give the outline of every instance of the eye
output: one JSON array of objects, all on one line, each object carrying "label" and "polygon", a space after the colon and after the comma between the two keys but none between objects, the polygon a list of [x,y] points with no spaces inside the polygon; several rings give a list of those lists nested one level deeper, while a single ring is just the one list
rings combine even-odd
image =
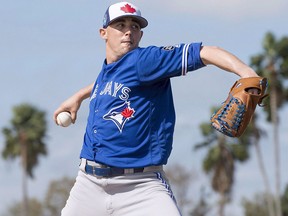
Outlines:
[{"label": "eye", "polygon": [[133,24],[132,27],[134,30],[140,30],[140,25],[138,24]]},{"label": "eye", "polygon": [[125,26],[124,23],[119,22],[117,25],[117,27],[122,28]]}]

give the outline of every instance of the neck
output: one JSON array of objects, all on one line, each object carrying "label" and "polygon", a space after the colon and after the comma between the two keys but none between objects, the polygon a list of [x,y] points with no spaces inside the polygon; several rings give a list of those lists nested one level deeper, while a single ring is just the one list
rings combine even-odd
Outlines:
[{"label": "neck", "polygon": [[129,52],[135,49],[128,50],[117,52],[113,51],[108,47],[106,47],[106,60],[107,64],[113,63],[116,62]]},{"label": "neck", "polygon": [[114,63],[112,62],[116,62],[123,56],[112,55],[106,54],[106,60],[107,64]]}]

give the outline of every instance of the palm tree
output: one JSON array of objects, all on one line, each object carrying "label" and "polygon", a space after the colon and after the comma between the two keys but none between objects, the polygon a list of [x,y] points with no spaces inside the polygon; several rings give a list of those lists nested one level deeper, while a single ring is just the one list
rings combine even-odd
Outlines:
[{"label": "palm tree", "polygon": [[177,203],[180,209],[183,209],[190,204],[189,198],[187,196],[189,190],[189,186],[191,183],[191,179],[192,181],[195,176],[190,170],[186,170],[185,167],[179,164],[172,164],[165,169],[166,174],[170,182],[177,201]]},{"label": "palm tree", "polygon": [[282,209],[283,207],[282,213],[283,211],[283,216],[288,216],[288,183],[285,188],[284,192],[282,196]]},{"label": "palm tree", "polygon": [[64,207],[67,199],[68,199],[70,191],[73,186],[75,182],[75,180],[67,177],[63,177],[62,179],[51,181],[48,188],[46,192],[45,198],[43,202],[43,206],[45,213],[44,215],[48,216],[52,216],[61,215],[61,211]]},{"label": "palm tree", "polygon": [[5,159],[14,159],[20,156],[22,165],[23,175],[22,181],[23,199],[23,210],[24,208],[23,216],[28,216],[28,206],[27,183],[27,176],[33,179],[33,169],[37,166],[39,161],[38,158],[41,155],[46,155],[47,153],[46,146],[44,140],[47,128],[45,118],[45,113],[32,106],[28,104],[22,104],[13,108],[13,117],[11,120],[11,127],[4,127],[2,131],[4,135],[5,139],[5,146],[2,152],[2,157]]},{"label": "palm tree", "polygon": [[250,125],[248,128],[248,131],[246,131],[246,134],[249,133],[249,135],[255,148],[256,154],[261,175],[262,175],[263,180],[266,191],[265,196],[266,201],[268,210],[269,216],[274,216],[274,204],[272,195],[269,181],[267,173],[265,167],[262,153],[261,148],[259,143],[262,136],[266,136],[267,134],[256,124],[257,114],[255,113],[251,120]]},{"label": "palm tree", "polygon": [[[195,149],[203,148],[204,147],[209,147],[208,152],[206,156],[203,161],[203,170],[211,176],[211,185],[214,191],[220,194],[219,207],[219,216],[224,216],[224,209],[226,204],[230,201],[231,197],[232,187],[234,182],[235,164],[237,162],[241,162],[246,161],[249,157],[248,147],[251,143],[249,139],[243,134],[241,139],[233,139],[226,136],[220,133],[212,128],[210,122],[207,123],[203,123],[199,126],[204,137],[204,141],[196,145],[195,144]],[[216,109],[217,108],[212,108],[213,113]]]},{"label": "palm tree", "polygon": [[269,31],[265,36],[263,42],[263,53],[256,55],[251,57],[251,66],[255,68],[259,75],[267,77],[269,81],[270,87],[270,99],[269,106],[267,106],[265,110],[267,114],[267,120],[272,122],[273,128],[274,155],[275,160],[276,194],[276,207],[277,216],[281,216],[281,209],[280,192],[281,186],[280,159],[279,134],[279,123],[278,110],[287,102],[288,98],[288,88],[285,88],[284,84],[284,80],[288,78],[288,37],[284,37],[277,41],[274,35]]},{"label": "palm tree", "polygon": [[191,216],[204,216],[208,215],[211,208],[207,202],[206,200],[208,195],[208,194],[205,193],[205,189],[203,186],[200,190],[201,194],[200,195],[200,199],[196,205],[191,211],[189,214]]}]

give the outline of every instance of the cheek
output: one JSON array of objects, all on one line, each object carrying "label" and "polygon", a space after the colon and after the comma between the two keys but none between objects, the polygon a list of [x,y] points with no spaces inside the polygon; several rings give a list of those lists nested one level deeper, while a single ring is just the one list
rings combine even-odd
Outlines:
[{"label": "cheek", "polygon": [[115,36],[114,38],[108,37],[107,41],[106,39],[107,44],[111,49],[116,51],[117,50],[119,49],[121,45],[120,40],[118,40]]},{"label": "cheek", "polygon": [[142,36],[140,35],[142,34],[137,34],[137,36],[136,34],[134,38],[135,40],[136,42],[137,40],[137,45],[140,41]]},{"label": "cheek", "polygon": [[115,38],[119,37],[119,31],[114,30],[112,29],[108,29],[106,33],[106,35],[107,39],[112,40],[116,39]]},{"label": "cheek", "polygon": [[140,41],[142,37],[142,32],[138,32],[137,35],[137,39]]},{"label": "cheek", "polygon": [[119,41],[121,37],[119,34],[115,33],[110,33],[108,34],[107,34],[106,38],[107,42],[111,44],[115,44],[119,43]]}]

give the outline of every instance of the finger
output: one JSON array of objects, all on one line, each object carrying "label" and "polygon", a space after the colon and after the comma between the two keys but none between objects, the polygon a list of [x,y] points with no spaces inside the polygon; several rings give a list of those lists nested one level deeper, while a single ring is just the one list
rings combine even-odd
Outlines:
[{"label": "finger", "polygon": [[72,112],[70,113],[71,115],[73,125],[76,121],[77,117],[77,112]]},{"label": "finger", "polygon": [[57,116],[60,115],[58,114],[67,110],[63,109],[64,108],[60,106],[60,107],[55,110],[53,115],[53,119],[56,124],[59,125],[57,121]]},{"label": "finger", "polygon": [[56,124],[58,125],[57,118],[57,117],[59,113],[57,110],[56,110],[53,115],[53,119]]}]

